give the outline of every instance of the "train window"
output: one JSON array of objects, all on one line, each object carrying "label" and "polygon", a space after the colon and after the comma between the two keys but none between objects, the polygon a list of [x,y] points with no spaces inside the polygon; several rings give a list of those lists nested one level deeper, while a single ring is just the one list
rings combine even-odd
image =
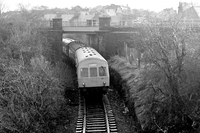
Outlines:
[{"label": "train window", "polygon": [[99,76],[106,76],[106,67],[101,66],[100,68],[99,66]]},{"label": "train window", "polygon": [[88,77],[88,68],[81,68],[81,77]]},{"label": "train window", "polygon": [[90,77],[97,77],[97,68],[95,67],[91,67],[90,70]]}]

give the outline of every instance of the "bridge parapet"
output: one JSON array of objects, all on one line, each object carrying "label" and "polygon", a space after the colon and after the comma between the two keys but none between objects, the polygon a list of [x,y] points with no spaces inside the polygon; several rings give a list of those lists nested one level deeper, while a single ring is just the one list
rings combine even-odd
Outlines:
[{"label": "bridge parapet", "polygon": [[[99,23],[96,21],[79,21],[75,22],[63,21],[61,22],[60,19],[62,18],[55,18],[55,20],[53,24],[53,21],[50,22],[50,25],[53,29],[53,25],[55,22],[58,23],[62,22],[62,27],[65,31],[67,28],[72,29],[72,28],[68,28],[70,27],[77,27],[78,30],[79,27],[85,27],[85,29],[98,29],[96,28],[89,28],[92,27],[99,27],[99,29],[108,29],[111,27],[115,28],[133,27],[151,26],[162,27],[168,27],[168,28],[175,24],[179,27],[191,28],[200,27],[200,19],[185,19],[177,21],[161,21],[143,22],[136,22],[132,21],[126,22],[120,23],[122,22],[116,23],[118,22],[111,22],[109,17],[101,17],[103,18],[99,18]],[[73,29],[77,29],[75,28],[73,28]],[[79,28],[81,29],[83,29],[83,28]],[[60,26],[59,28],[61,28]]]},{"label": "bridge parapet", "polygon": [[99,27],[99,23],[95,22],[96,23],[90,23],[83,21],[76,22],[62,21],[62,26],[65,27]]}]

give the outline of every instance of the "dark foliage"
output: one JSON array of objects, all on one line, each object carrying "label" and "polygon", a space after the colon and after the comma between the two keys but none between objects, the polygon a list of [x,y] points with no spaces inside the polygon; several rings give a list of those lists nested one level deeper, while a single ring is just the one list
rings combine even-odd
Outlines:
[{"label": "dark foliage", "polygon": [[[135,126],[137,127],[136,131],[143,133],[149,132],[156,133],[178,133],[176,132],[185,133],[194,133],[198,132],[198,123],[195,122],[196,120],[186,113],[185,113],[180,110],[175,110],[171,109],[171,97],[168,96],[164,90],[159,89],[159,85],[151,86],[149,80],[152,83],[158,83],[162,81],[161,78],[162,76],[161,72],[157,72],[153,69],[135,69],[131,67],[124,62],[123,58],[118,57],[114,57],[109,61],[110,67],[111,83],[114,89],[116,89],[123,100],[125,101],[126,105],[129,109],[130,114],[132,115],[135,122]],[[179,103],[177,102],[172,104],[178,108],[180,108]],[[187,103],[188,99],[186,98],[184,102]],[[192,108],[191,104],[187,107]],[[162,82],[162,87],[165,84]]]},{"label": "dark foliage", "polygon": [[123,85],[125,85],[125,81],[122,80],[124,79],[122,79],[120,74],[114,69],[111,67],[109,67],[110,77],[110,83],[114,89],[116,89],[120,96],[125,102],[126,99],[126,95],[124,91],[123,89],[122,91]]}]

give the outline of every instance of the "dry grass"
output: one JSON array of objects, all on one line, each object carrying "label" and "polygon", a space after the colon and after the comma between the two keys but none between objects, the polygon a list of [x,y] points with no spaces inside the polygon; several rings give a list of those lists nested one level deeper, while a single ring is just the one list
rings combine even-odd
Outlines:
[{"label": "dry grass", "polygon": [[[168,90],[169,86],[163,73],[157,69],[153,66],[143,66],[139,69],[136,69],[136,67],[130,65],[125,59],[118,56],[115,56],[109,60],[109,64],[111,68],[111,83],[114,89],[116,89],[120,95],[124,100],[126,105],[129,109],[130,113],[134,116],[136,123],[140,123],[137,126],[137,130],[145,130],[149,132],[168,131],[168,132],[175,131],[179,131],[181,129],[187,132],[195,132],[194,128],[191,127],[193,121],[189,117],[183,114],[183,120],[179,121],[179,125],[177,125],[169,119],[176,119],[176,115],[173,114],[173,112],[170,112],[170,96]],[[184,99],[187,106],[194,115],[194,110],[198,111],[199,105],[197,106],[198,102],[189,101],[188,97]],[[199,98],[195,94],[196,98],[193,99]]]}]

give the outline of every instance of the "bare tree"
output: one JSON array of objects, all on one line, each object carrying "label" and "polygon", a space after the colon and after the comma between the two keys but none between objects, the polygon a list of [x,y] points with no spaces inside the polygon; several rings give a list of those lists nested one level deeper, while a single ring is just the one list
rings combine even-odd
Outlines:
[{"label": "bare tree", "polygon": [[5,11],[6,7],[4,0],[0,0],[0,15]]},{"label": "bare tree", "polygon": [[[152,85],[153,90],[157,93],[157,97],[160,93],[166,98],[164,102],[167,105],[163,107],[163,101],[159,101],[159,100],[152,96],[152,104],[151,102],[152,107],[152,118],[156,125],[163,125],[165,120],[165,128],[170,124],[175,124],[179,123],[183,125],[185,122],[184,117],[189,115],[186,108],[185,104],[182,98],[182,89],[184,88],[183,83],[185,79],[184,75],[185,71],[184,69],[186,53],[187,53],[186,47],[189,36],[188,32],[187,32],[176,25],[172,25],[167,27],[162,27],[154,25],[155,26],[149,26],[145,27],[141,33],[144,38],[145,42],[143,46],[145,49],[144,55],[145,63],[142,64],[149,64],[146,66],[152,66],[148,70],[148,75],[146,78],[148,84]],[[165,114],[161,115],[157,112],[153,112],[157,108],[162,109],[161,114],[165,112]],[[155,120],[159,118],[159,121]]]}]

